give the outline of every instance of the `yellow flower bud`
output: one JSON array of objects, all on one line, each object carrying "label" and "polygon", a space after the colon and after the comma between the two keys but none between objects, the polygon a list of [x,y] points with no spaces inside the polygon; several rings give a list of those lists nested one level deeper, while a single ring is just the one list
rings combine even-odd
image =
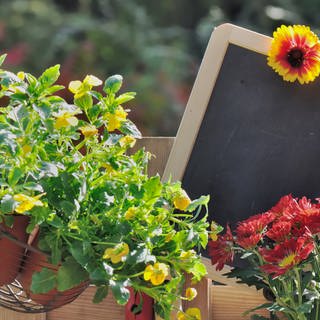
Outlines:
[{"label": "yellow flower bud", "polygon": [[175,208],[181,210],[181,211],[185,211],[189,205],[190,205],[191,201],[189,197],[185,191],[183,190],[177,194],[173,199],[173,201]]}]

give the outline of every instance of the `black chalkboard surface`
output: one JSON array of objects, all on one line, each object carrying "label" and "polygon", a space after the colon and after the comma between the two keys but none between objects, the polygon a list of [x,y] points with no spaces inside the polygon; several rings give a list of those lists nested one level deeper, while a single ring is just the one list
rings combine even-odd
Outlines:
[{"label": "black chalkboard surface", "polygon": [[320,196],[320,79],[308,85],[286,82],[267,65],[266,52],[272,39],[231,25],[224,25],[214,34],[209,44],[182,121],[164,175],[164,180],[170,176],[182,181],[183,186],[192,198],[207,194],[211,194],[211,201],[209,206],[210,218],[225,226],[227,222],[234,226],[237,222],[255,214],[268,210],[284,195],[291,193],[297,197],[305,196],[315,198]]},{"label": "black chalkboard surface", "polygon": [[183,178],[183,185],[192,198],[209,193],[212,199],[210,206],[210,218],[224,225],[228,222],[233,224],[251,215],[265,211],[275,204],[281,196],[291,193],[299,197],[305,195],[312,198],[320,196],[320,81],[307,85],[294,84],[285,82],[267,65],[265,56],[231,44],[227,50],[221,70],[210,99]]}]

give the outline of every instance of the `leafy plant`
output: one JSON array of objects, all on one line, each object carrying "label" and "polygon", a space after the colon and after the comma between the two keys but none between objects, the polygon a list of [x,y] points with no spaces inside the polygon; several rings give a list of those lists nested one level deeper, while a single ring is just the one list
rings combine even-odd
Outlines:
[{"label": "leafy plant", "polygon": [[[16,74],[0,69],[1,96],[7,104],[0,111],[0,194],[1,198],[0,217],[7,221],[13,213],[30,216],[29,233],[37,226],[41,235],[37,247],[49,255],[50,262],[57,266],[57,272],[44,268],[33,275],[31,289],[35,294],[47,292],[54,288],[60,291],[65,291],[89,279],[98,288],[93,302],[99,302],[106,297],[110,289],[118,303],[125,304],[129,297],[128,286],[139,292],[144,292],[156,300],[155,310],[167,320],[176,299],[181,296],[185,272],[192,274],[196,282],[207,272],[196,250],[207,245],[207,214],[201,219],[197,217],[202,207],[207,209],[208,196],[191,201],[179,182],[161,182],[159,175],[148,177],[147,167],[150,154],[142,148],[131,155],[127,152],[141,135],[134,123],[127,118],[129,111],[122,106],[135,97],[133,92],[118,93],[123,83],[120,75],[109,77],[104,83],[95,76],[88,75],[84,79],[70,82],[69,89],[74,95],[74,104],[69,104],[55,93],[64,87],[55,84],[59,76],[59,64],[48,69],[38,78],[28,73],[20,72]],[[101,84],[103,93],[93,90]]]}]

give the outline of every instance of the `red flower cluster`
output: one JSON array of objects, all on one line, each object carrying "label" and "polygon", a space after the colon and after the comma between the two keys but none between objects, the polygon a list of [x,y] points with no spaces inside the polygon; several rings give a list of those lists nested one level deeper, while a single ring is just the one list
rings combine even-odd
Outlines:
[{"label": "red flower cluster", "polygon": [[225,263],[231,263],[235,251],[253,251],[258,254],[263,262],[260,269],[265,273],[270,274],[274,278],[285,273],[306,259],[314,249],[314,235],[320,232],[320,206],[319,202],[313,203],[305,197],[298,199],[288,195],[281,198],[279,202],[267,212],[253,216],[239,223],[235,231],[234,238],[229,227],[225,235],[219,236],[217,240],[209,242],[209,252],[213,265],[217,264],[216,269],[221,270]]}]

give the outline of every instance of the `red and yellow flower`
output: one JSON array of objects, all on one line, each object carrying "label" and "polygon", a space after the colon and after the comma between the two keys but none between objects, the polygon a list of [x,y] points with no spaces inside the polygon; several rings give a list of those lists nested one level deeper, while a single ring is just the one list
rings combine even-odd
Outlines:
[{"label": "red and yellow flower", "polygon": [[311,238],[306,233],[306,236],[300,237],[297,239],[292,238],[282,243],[278,244],[272,249],[260,248],[259,252],[266,263],[260,268],[265,272],[272,275],[274,279],[275,278],[285,273],[297,265],[308,257],[314,248],[314,244]]},{"label": "red and yellow flower", "polygon": [[272,67],[278,74],[282,76],[284,80],[292,82],[298,80],[300,84],[307,83],[314,80],[320,74],[320,44],[317,36],[311,31],[309,27],[301,25],[286,26],[282,25],[273,34],[273,39],[268,54],[268,65]]}]

